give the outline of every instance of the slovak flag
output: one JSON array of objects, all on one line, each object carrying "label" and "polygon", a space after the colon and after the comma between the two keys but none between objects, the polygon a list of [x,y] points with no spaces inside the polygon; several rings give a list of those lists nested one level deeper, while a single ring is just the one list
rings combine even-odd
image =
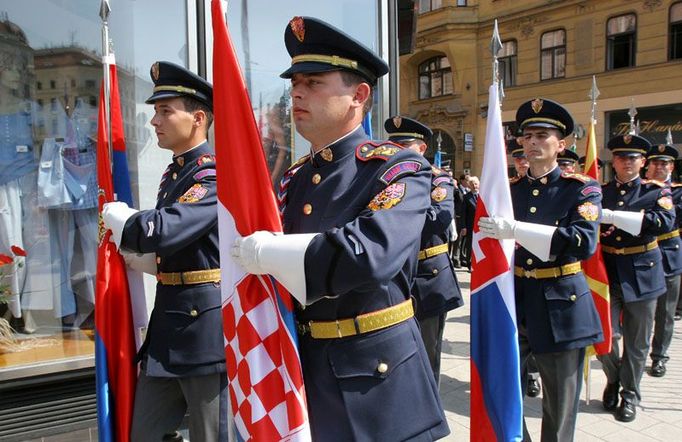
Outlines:
[{"label": "slovak flag", "polygon": [[232,260],[230,249],[237,236],[246,236],[258,230],[282,232],[281,222],[258,130],[244,81],[228,33],[220,0],[212,0],[212,18],[214,42],[213,73],[219,232],[220,242],[222,307],[226,360],[231,406],[235,426],[241,439],[249,441],[311,441],[301,363],[298,356],[292,296],[271,276],[248,274]]},{"label": "slovak flag", "polygon": [[520,441],[522,437],[523,406],[521,389],[518,338],[515,307],[513,263],[514,241],[483,237],[477,226],[480,217],[498,216],[510,219],[514,218],[507,172],[506,152],[499,99],[498,84],[494,83],[489,90],[489,103],[481,182],[473,226],[471,292],[471,407],[471,441]]}]

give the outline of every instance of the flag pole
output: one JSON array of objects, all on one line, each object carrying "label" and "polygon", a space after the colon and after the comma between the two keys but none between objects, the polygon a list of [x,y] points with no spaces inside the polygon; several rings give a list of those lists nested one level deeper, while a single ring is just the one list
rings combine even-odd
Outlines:
[{"label": "flag pole", "polygon": [[498,54],[502,46],[501,40],[499,34],[497,18],[494,23],[494,29],[492,38],[489,46],[493,60],[492,79],[493,83],[499,83],[499,69]]},{"label": "flag pole", "polygon": [[109,17],[111,10],[108,0],[102,0],[100,7],[100,15],[102,22],[102,53],[104,104],[108,149],[110,157],[112,159],[113,143],[111,132],[112,123],[111,120],[111,102],[110,98],[111,92],[110,87],[110,72],[109,68],[111,54],[111,43],[109,37],[108,17]]}]

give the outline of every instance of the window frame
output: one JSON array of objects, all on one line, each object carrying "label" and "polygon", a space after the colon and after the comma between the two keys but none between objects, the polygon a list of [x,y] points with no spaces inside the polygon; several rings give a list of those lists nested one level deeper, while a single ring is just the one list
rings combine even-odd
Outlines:
[{"label": "window frame", "polygon": [[[500,80],[503,80],[504,87],[512,87],[517,85],[516,81],[516,77],[518,65],[518,41],[515,39],[509,39],[502,42],[503,49],[506,43],[514,43],[514,51],[513,55],[498,56],[498,65],[500,68],[498,72],[502,72],[502,75],[500,75]],[[505,59],[505,66],[507,66],[506,60],[509,60],[511,82],[504,81],[506,80],[506,72],[504,72],[500,65]]]},{"label": "window frame", "polygon": [[[638,17],[635,12],[626,12],[607,18],[605,25],[605,48],[606,52],[605,57],[605,71],[611,71],[636,67],[637,41],[637,35]],[[615,37],[629,36],[631,37],[631,45],[630,52],[631,64],[626,66],[614,67],[613,64],[613,56],[612,52],[613,48],[613,44]],[[634,31],[628,32],[622,32],[615,34],[609,34],[609,24],[612,20],[633,15],[635,19],[634,27]]]},{"label": "window frame", "polygon": [[[668,61],[678,60],[682,60],[682,17],[679,21],[673,22],[672,20],[673,8],[679,7],[682,11],[682,1],[678,1],[671,4],[669,9],[668,20],[668,36],[669,34],[668,43]],[[675,48],[674,46],[673,33],[673,26],[678,26],[679,30],[678,31],[680,35],[680,47],[676,49],[680,53],[680,57],[674,57],[673,52]]]},{"label": "window frame", "polygon": [[[454,94],[454,87],[452,66],[448,58],[445,54],[440,55],[436,55],[425,60],[417,65],[417,89],[418,87],[417,94],[418,100],[425,100],[447,96]],[[433,94],[433,74],[439,74],[441,85],[441,93],[437,95]],[[422,77],[426,77],[428,80],[428,88],[429,92],[428,96],[422,96]],[[451,90],[446,93],[445,82],[445,72],[450,72]],[[442,61],[443,59],[447,60],[449,66],[445,67],[442,67]],[[432,70],[429,65],[435,62],[438,66]],[[426,66],[425,70],[421,69]]]},{"label": "window frame", "polygon": [[[565,28],[558,28],[543,32],[540,36],[540,55],[539,59],[540,67],[540,81],[547,81],[566,77],[567,55],[567,33]],[[542,41],[544,36],[551,33],[555,33],[560,31],[563,32],[563,45],[552,46],[545,48],[542,45]],[[543,53],[550,50],[552,55],[551,60],[551,76],[547,78],[543,78]],[[564,49],[563,71],[563,75],[559,76],[555,75],[556,67],[557,50],[562,48]]]},{"label": "window frame", "polygon": [[[418,0],[417,5],[419,14],[422,14],[434,11],[443,7],[443,0]],[[428,9],[424,10],[422,10],[422,4],[428,2],[429,4]],[[434,2],[438,4],[434,7]]]}]

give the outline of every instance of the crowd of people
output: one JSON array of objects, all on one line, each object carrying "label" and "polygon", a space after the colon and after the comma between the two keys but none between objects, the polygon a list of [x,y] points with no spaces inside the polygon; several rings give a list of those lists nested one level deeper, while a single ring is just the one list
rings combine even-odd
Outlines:
[{"label": "crowd of people", "polygon": [[[450,172],[431,165],[424,156],[433,131],[416,120],[397,115],[385,121],[389,141],[370,141],[361,124],[372,105],[373,87],[389,68],[382,59],[347,34],[316,18],[296,17],[285,27],[285,44],[293,63],[280,76],[291,80],[292,112],[297,131],[311,144],[310,152],[285,172],[278,192],[284,233],[258,232],[236,239],[230,256],[250,274],[269,274],[285,267],[288,271],[280,281],[297,299],[296,319],[312,440],[329,441],[367,440],[371,441],[437,440],[450,434],[439,395],[440,357],[446,313],[464,304],[454,268],[472,266],[472,233],[476,227],[484,236],[517,242],[514,265],[516,310],[524,391],[535,397],[542,391],[542,441],[574,440],[586,347],[604,340],[602,326],[581,265],[601,243],[610,283],[613,351],[600,357],[607,379],[602,404],[622,422],[634,421],[641,396],[639,384],[651,348],[652,376],[664,376],[682,273],[682,251],[675,211],[682,206],[682,186],[669,182],[677,152],[673,146],[653,146],[637,134],[615,137],[607,143],[614,159],[615,179],[604,185],[575,170],[580,159],[565,145],[575,122],[561,104],[537,97],[522,104],[515,115],[519,133],[508,145],[517,175],[509,181],[515,218],[481,217],[474,226],[479,186],[479,177],[466,175],[453,179]],[[157,294],[148,332],[138,357],[141,369],[136,393],[131,440],[161,440],[177,428],[188,410],[191,439],[206,441],[227,440],[230,431],[226,421],[228,405],[220,308],[220,269],[217,225],[215,160],[206,139],[212,120],[212,85],[182,67],[160,61],[152,67],[154,119],[160,147],[173,151],[173,159],[162,179],[155,209],[136,211],[119,202],[105,205],[102,218],[129,265],[157,275]],[[648,158],[650,179],[640,179],[640,171]]]}]

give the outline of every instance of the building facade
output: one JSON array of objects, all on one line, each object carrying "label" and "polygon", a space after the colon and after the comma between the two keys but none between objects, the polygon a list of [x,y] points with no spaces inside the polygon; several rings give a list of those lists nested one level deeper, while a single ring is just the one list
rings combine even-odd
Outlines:
[{"label": "building facade", "polygon": [[632,105],[637,109],[640,134],[656,144],[664,142],[669,128],[678,147],[682,142],[682,0],[419,0],[416,5],[417,21],[413,52],[400,57],[400,109],[403,114],[417,118],[443,134],[442,148],[456,175],[467,171],[477,175],[481,171],[489,88],[492,78],[492,57],[489,47],[496,18],[503,47],[497,54],[505,93],[502,109],[508,136],[512,136],[515,111],[523,101],[537,97],[545,97],[562,103],[570,110],[576,121],[575,143],[577,152],[583,156],[585,149],[585,132],[589,124],[591,105],[588,97],[594,75],[600,92],[597,104],[597,140],[600,157],[608,161],[610,156],[604,145],[609,138],[629,129],[628,111]]}]

